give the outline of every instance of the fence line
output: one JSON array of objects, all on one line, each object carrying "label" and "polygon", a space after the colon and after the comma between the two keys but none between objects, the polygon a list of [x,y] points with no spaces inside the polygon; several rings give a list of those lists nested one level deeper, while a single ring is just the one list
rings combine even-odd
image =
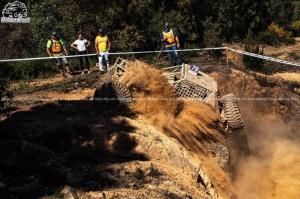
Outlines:
[{"label": "fence line", "polygon": [[300,67],[300,64],[293,62],[283,60],[275,58],[262,55],[257,54],[244,51],[231,48],[228,48],[226,47],[227,50],[240,54],[245,55],[252,57],[259,58],[265,60],[274,62],[279,63],[285,64],[288,65],[296,66]]},{"label": "fence line", "polygon": [[[204,48],[188,49],[184,49],[176,50],[175,51],[179,52],[191,52],[204,51],[223,50],[227,50],[236,53],[244,55],[261,59],[278,63],[294,66],[300,67],[300,64],[293,62],[283,60],[276,58],[271,57],[257,54],[240,50],[227,47],[217,47],[215,48]],[[148,54],[165,53],[174,52],[174,51],[174,50],[159,50],[155,51],[143,51],[123,52],[112,52],[108,54],[112,56],[121,55],[129,55],[144,54]],[[0,60],[0,63],[7,62],[5,63],[12,62],[25,61],[46,60],[57,59],[57,57],[39,57],[35,58],[28,58],[8,59]],[[95,56],[98,54],[92,53],[94,54],[78,55],[74,55],[62,56],[59,58],[73,58],[91,56]]]},{"label": "fence line", "polygon": [[[108,54],[113,56],[116,55],[127,55],[144,54],[148,54],[165,53],[174,52],[174,50],[160,50],[156,51],[142,51],[124,52],[111,52]],[[47,60],[56,59],[59,57],[39,57],[35,58],[24,58],[12,59],[8,59],[0,60],[0,62],[11,62],[26,61],[43,60]],[[218,50],[222,50],[227,49],[224,47],[219,47],[215,48],[203,48],[191,49],[187,49],[175,50],[178,52],[183,52],[202,51]],[[98,54],[92,53],[94,54],[76,55],[61,56],[58,58],[73,58],[91,56],[95,56]]]}]

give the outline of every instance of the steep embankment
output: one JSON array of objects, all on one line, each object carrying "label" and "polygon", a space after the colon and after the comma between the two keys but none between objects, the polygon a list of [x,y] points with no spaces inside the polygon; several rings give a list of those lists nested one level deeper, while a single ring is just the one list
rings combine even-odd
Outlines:
[{"label": "steep embankment", "polygon": [[[231,166],[224,171],[212,160],[208,158],[205,151],[207,142],[223,140],[218,117],[210,107],[201,103],[174,100],[175,94],[174,90],[161,75],[161,72],[141,62],[135,62],[125,73],[124,80],[133,92],[136,100],[132,106],[116,110],[112,107],[107,107],[109,111],[98,111],[92,102],[84,100],[92,97],[93,89],[84,91],[79,88],[70,92],[44,92],[29,94],[24,96],[33,99],[44,97],[50,99],[60,98],[59,102],[42,104],[37,106],[16,107],[11,117],[0,121],[0,152],[1,156],[0,167],[0,194],[3,198],[18,197],[37,197],[54,198],[71,195],[76,198],[116,198],[210,198],[217,193],[224,198],[235,198],[236,192],[239,198],[299,198],[299,150],[300,133],[299,128],[300,112],[299,95],[280,83],[265,83],[261,77],[249,75],[237,70],[215,72],[211,74],[218,82],[221,94],[233,93],[240,98],[239,102],[246,125],[246,131],[250,149],[249,153],[239,153],[234,150],[241,150],[243,144],[236,142],[237,147],[231,149],[235,160]],[[241,131],[229,135],[234,141]]]},{"label": "steep embankment", "polygon": [[279,198],[300,198],[300,193],[299,188],[300,182],[299,178],[300,174],[299,170],[300,162],[300,133],[299,129],[300,111],[300,98],[297,94],[284,87],[268,84],[261,85],[254,77],[233,69],[230,73],[221,72],[211,74],[218,80],[221,93],[226,93],[231,92],[241,98],[240,103],[242,114],[246,123],[247,134],[250,151],[249,156],[241,156],[234,167],[233,178],[235,187],[240,198]]},{"label": "steep embankment", "polygon": [[[59,102],[47,103],[15,110],[10,117],[0,122],[1,140],[0,152],[2,156],[0,164],[1,168],[0,193],[4,198],[15,197],[40,197],[46,195],[53,197],[70,196],[81,198],[87,197],[98,198],[104,196],[118,198],[134,197],[141,198],[215,198],[219,197],[232,198],[235,194],[228,177],[218,166],[216,162],[210,160],[206,155],[205,148],[210,141],[217,141],[223,138],[218,131],[219,120],[217,116],[208,105],[200,103],[195,103],[188,104],[174,99],[175,95],[174,90],[161,75],[159,71],[139,62],[138,74],[133,75],[128,84],[131,89],[136,90],[135,97],[139,100],[130,107],[121,107],[117,109],[108,106],[106,111],[99,112],[92,102],[84,100],[91,97],[91,91],[83,92],[79,91],[66,93],[60,92],[42,92],[22,96],[34,99],[44,97],[49,99],[60,98]],[[20,170],[27,171],[18,173],[18,178],[14,178],[14,172]],[[158,101],[145,100],[149,97],[158,98]],[[128,73],[133,72],[137,68],[131,68]]]},{"label": "steep embankment", "polygon": [[222,134],[221,123],[219,120],[218,116],[210,106],[201,102],[191,101],[186,102],[176,99],[174,88],[168,83],[167,79],[163,77],[162,72],[147,64],[139,61],[137,61],[130,64],[121,80],[132,90],[134,90],[133,95],[136,100],[132,107],[134,111],[140,115],[144,120],[158,128],[161,131],[167,135],[174,138],[182,144],[185,148],[189,150],[199,158],[207,169],[209,175],[219,193],[226,198],[230,198],[234,196],[234,192],[231,186],[230,180],[226,173],[207,157],[207,149],[209,144],[215,142],[221,142],[225,139]]}]

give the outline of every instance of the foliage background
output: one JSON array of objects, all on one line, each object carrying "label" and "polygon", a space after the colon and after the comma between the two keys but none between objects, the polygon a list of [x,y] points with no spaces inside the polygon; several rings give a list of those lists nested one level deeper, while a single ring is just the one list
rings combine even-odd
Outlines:
[{"label": "foliage background", "polygon": [[[149,50],[160,49],[159,35],[162,30],[163,23],[168,22],[175,28],[180,37],[182,47],[196,46],[201,47],[210,46],[233,41],[244,41],[248,32],[253,32],[254,37],[265,36],[268,41],[270,36],[266,32],[272,23],[285,30],[298,34],[299,30],[294,30],[290,27],[300,28],[294,21],[300,20],[300,6],[299,1],[285,0],[245,0],[241,1],[233,0],[122,0],[46,0],[24,0],[21,2],[26,3],[31,23],[27,24],[0,24],[0,58],[12,58],[46,56],[45,46],[51,32],[57,31],[66,42],[68,46],[76,39],[76,32],[82,30],[86,38],[93,41],[96,35],[97,30],[100,26],[106,30],[112,41],[112,51],[141,50]],[[7,76],[15,79],[22,75],[18,74],[16,77],[12,77],[8,64],[1,64],[0,71],[0,77]],[[40,69],[43,74],[43,66],[49,67],[49,63],[43,62],[36,66],[36,70],[29,72],[24,69],[29,76],[37,76]],[[9,0],[0,0],[0,8],[4,8]],[[290,39],[285,37],[283,41],[276,40],[276,44]],[[90,48],[89,52],[94,52],[94,48]]]}]

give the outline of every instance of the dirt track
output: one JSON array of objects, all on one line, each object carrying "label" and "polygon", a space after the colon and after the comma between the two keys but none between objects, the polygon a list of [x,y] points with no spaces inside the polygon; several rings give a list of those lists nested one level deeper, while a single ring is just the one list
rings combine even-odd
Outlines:
[{"label": "dirt track", "polygon": [[[65,187],[67,194],[76,195],[80,198],[102,198],[104,193],[107,198],[122,198],[130,196],[150,198],[211,198],[202,184],[196,182],[198,165],[204,170],[215,186],[217,193],[224,198],[233,198],[236,194],[241,198],[252,198],[263,196],[263,198],[297,198],[299,181],[293,176],[298,176],[300,134],[299,130],[300,110],[299,95],[286,88],[278,86],[270,87],[262,84],[254,77],[236,70],[221,70],[210,74],[218,81],[221,94],[233,93],[243,99],[240,103],[247,129],[243,132],[234,132],[247,134],[250,149],[249,153],[240,153],[241,146],[237,144],[239,138],[233,134],[228,142],[235,142],[232,146],[233,161],[230,167],[222,171],[213,160],[207,157],[204,151],[205,139],[220,139],[222,135],[218,126],[218,118],[210,108],[203,104],[189,104],[182,106],[178,115],[178,107],[182,102],[154,103],[150,101],[136,104],[132,107],[124,107],[120,110],[112,109],[106,112],[98,112],[91,101],[82,101],[93,96],[93,89],[85,90],[78,89],[68,93],[56,92],[40,92],[25,97],[44,97],[48,99],[60,98],[60,102],[40,105],[34,107],[22,106],[12,112],[11,120],[5,119],[0,122],[1,139],[0,186],[0,193],[8,199],[17,196],[40,197],[46,194],[57,197],[65,195],[61,190]],[[160,73],[145,66],[141,66],[139,74],[127,80],[128,86],[139,87],[138,97],[169,97],[174,95],[172,88],[167,85],[166,80],[162,85]],[[248,100],[253,97],[273,99],[270,101],[258,101]],[[281,97],[294,98],[299,100],[275,100]],[[19,142],[22,137],[26,142]],[[73,188],[68,189],[67,184]],[[253,188],[253,184],[259,185]]]}]

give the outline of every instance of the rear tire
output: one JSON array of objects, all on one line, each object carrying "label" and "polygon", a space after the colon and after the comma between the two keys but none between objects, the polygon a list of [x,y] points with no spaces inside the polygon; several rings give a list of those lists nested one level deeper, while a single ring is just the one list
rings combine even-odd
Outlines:
[{"label": "rear tire", "polygon": [[228,123],[228,126],[232,129],[239,129],[244,127],[244,123],[242,119],[241,114],[236,98],[233,94],[228,94],[230,95],[223,96],[221,100],[221,102],[223,105],[224,116]]},{"label": "rear tire", "polygon": [[96,90],[94,94],[94,99],[95,105],[102,109],[106,109],[115,108],[126,105],[127,106],[132,102],[132,98],[130,93],[127,87],[117,82],[113,81],[110,81],[103,84],[98,88]]},{"label": "rear tire", "polygon": [[229,152],[228,148],[224,145],[220,143],[213,143],[209,145],[208,154],[218,159],[218,163],[221,168],[225,168],[228,165],[229,161]]}]

